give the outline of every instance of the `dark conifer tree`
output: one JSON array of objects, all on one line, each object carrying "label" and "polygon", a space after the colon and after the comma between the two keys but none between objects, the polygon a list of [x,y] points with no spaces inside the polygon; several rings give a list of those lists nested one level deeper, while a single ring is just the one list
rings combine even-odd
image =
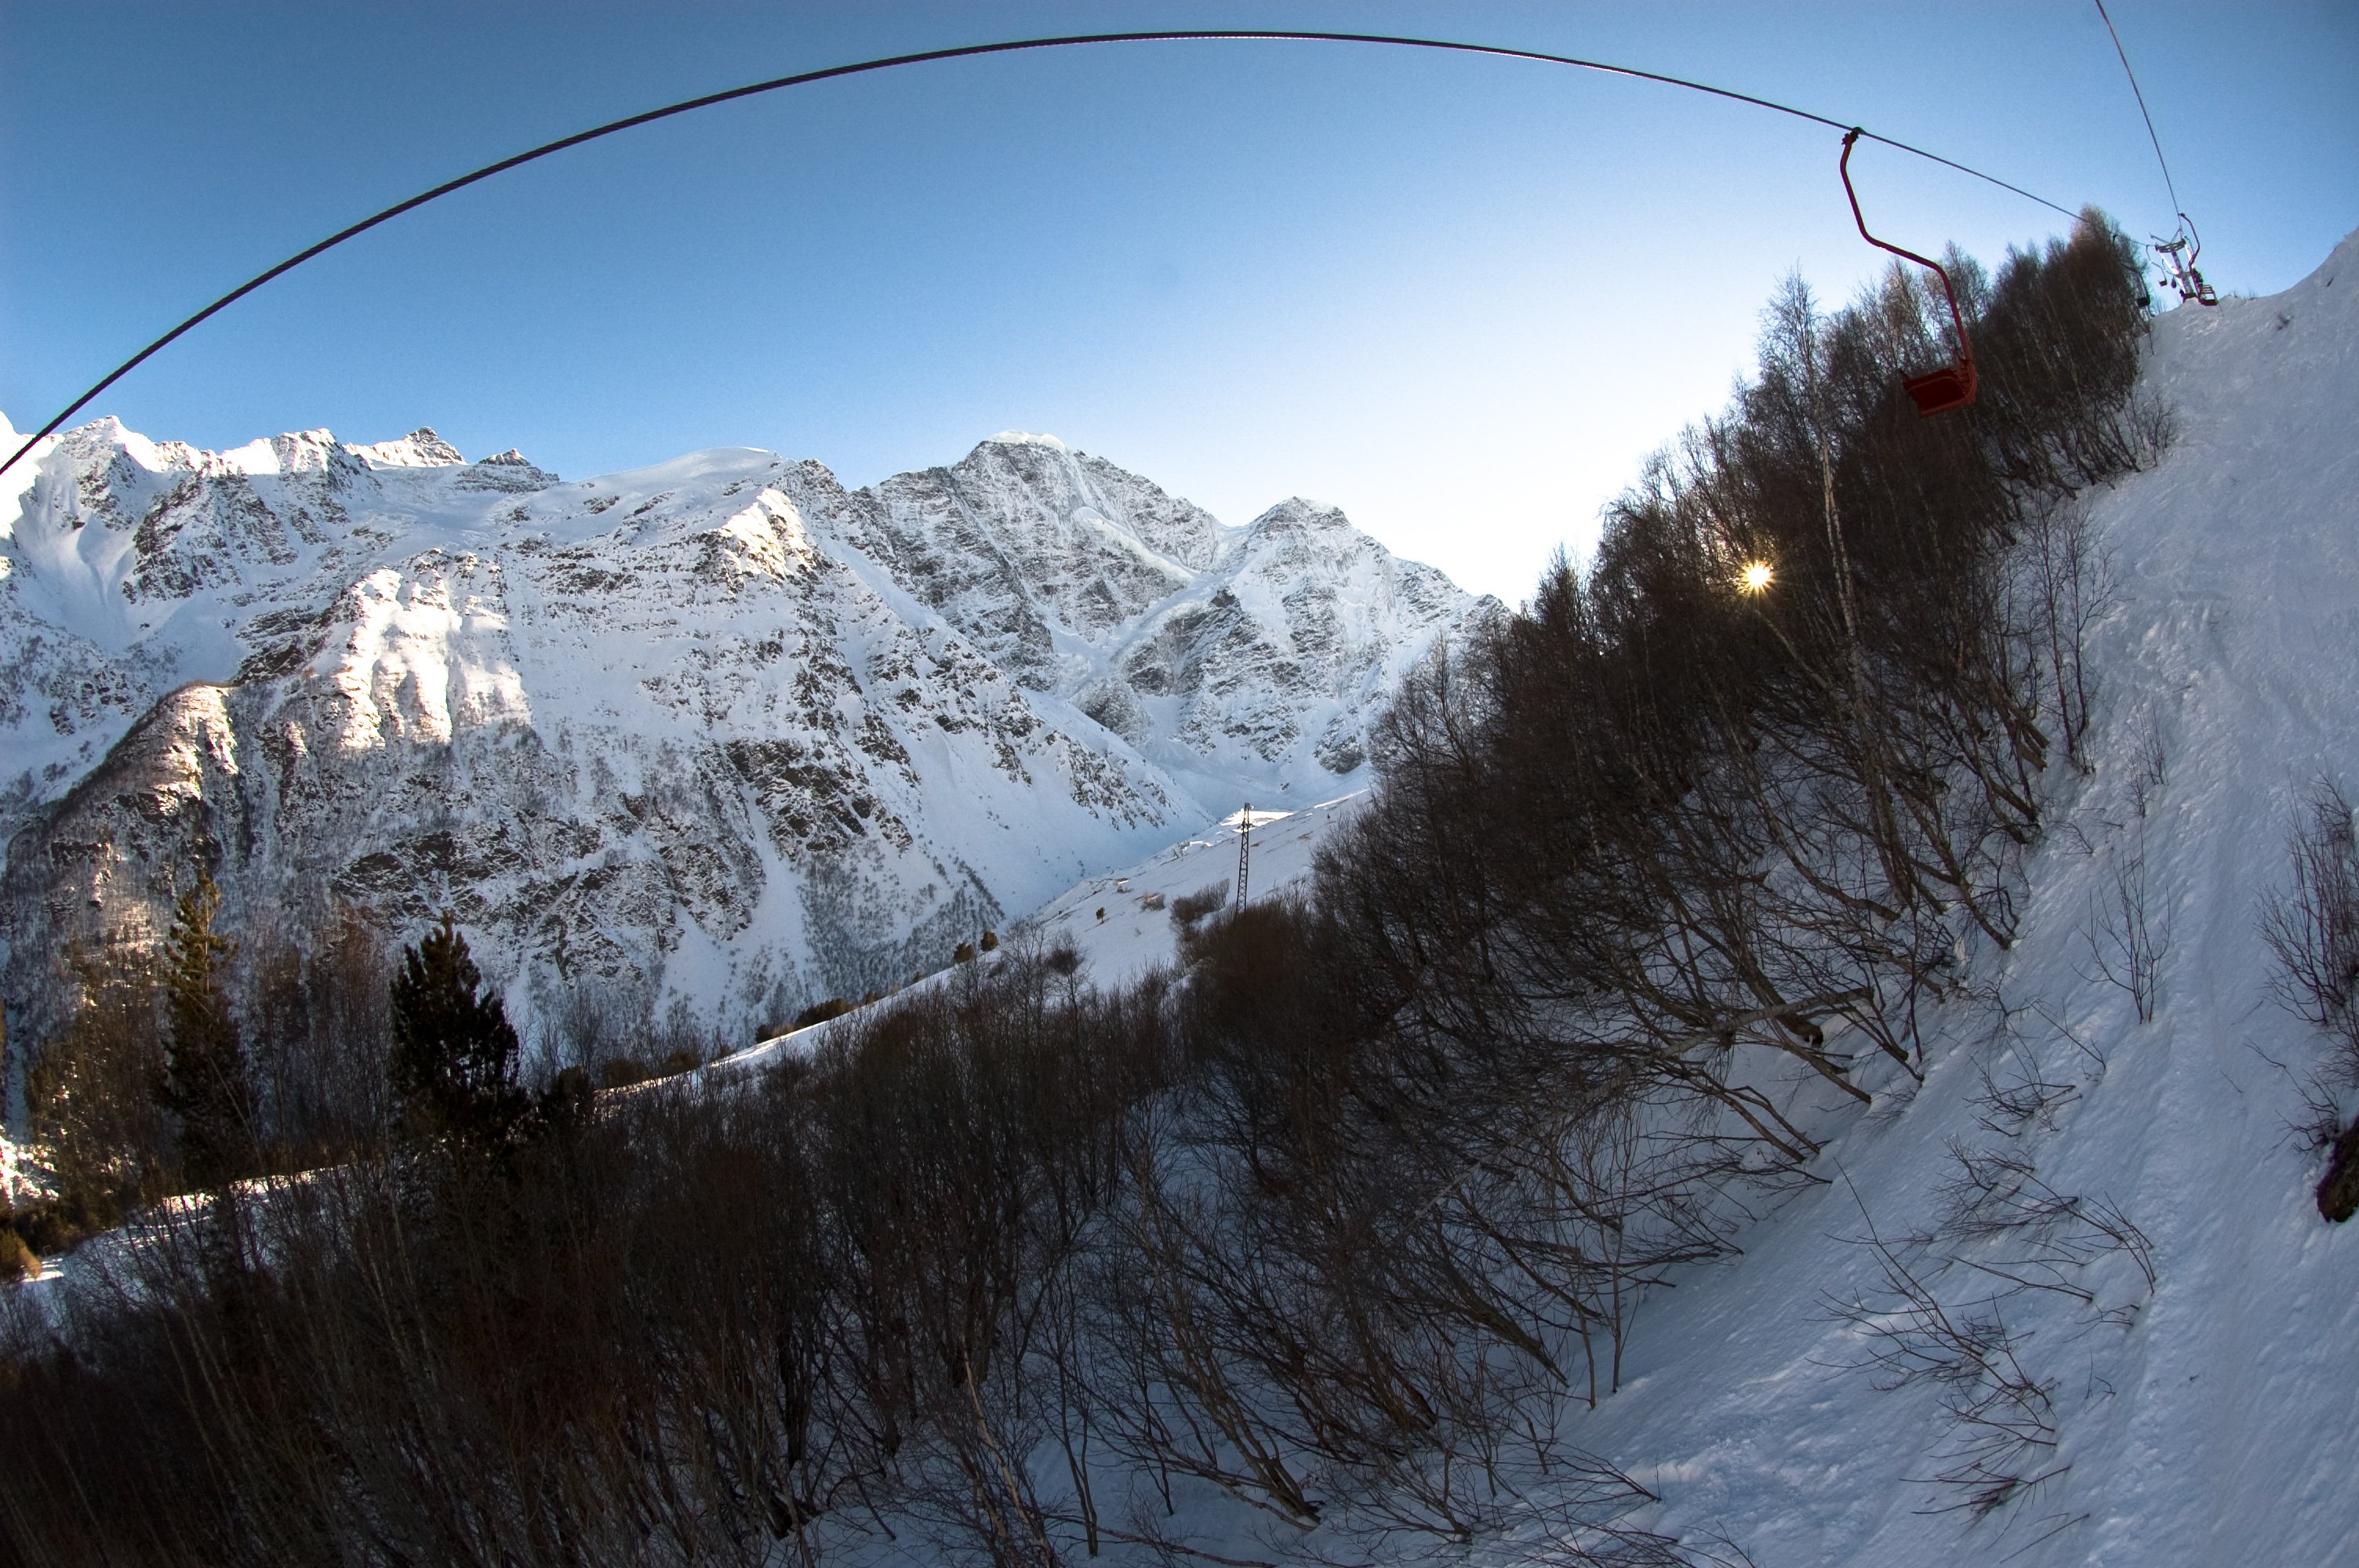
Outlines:
[{"label": "dark conifer tree", "polygon": [[517,1081],[518,1040],[495,993],[477,994],[482,977],[447,909],[438,926],[404,953],[402,968],[390,985],[391,1084],[401,1130],[410,1137],[448,1136],[487,1146],[506,1142],[529,1104]]},{"label": "dark conifer tree", "polygon": [[254,1097],[243,1040],[221,983],[235,946],[213,931],[220,893],[209,876],[201,874],[196,887],[179,900],[166,944],[164,970],[165,1075],[158,1098],[179,1120],[182,1171],[192,1187],[212,1187],[246,1174],[255,1167],[256,1147]]}]

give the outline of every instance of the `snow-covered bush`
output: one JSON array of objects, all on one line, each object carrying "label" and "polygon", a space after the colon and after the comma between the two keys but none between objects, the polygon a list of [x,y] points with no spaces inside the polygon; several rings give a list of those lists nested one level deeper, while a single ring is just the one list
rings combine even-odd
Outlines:
[{"label": "snow-covered bush", "polygon": [[812,1004],[795,1015],[787,1026],[788,1030],[799,1030],[842,1016],[853,1011],[855,1005],[844,998],[831,998]]},{"label": "snow-covered bush", "polygon": [[39,1276],[42,1266],[38,1257],[16,1229],[0,1224],[0,1282],[9,1282]]},{"label": "snow-covered bush", "polygon": [[1169,917],[1183,934],[1191,933],[1197,924],[1223,907],[1229,902],[1230,883],[1225,880],[1173,899],[1169,905]]},{"label": "snow-covered bush", "polygon": [[2359,1084],[2359,832],[2354,832],[2353,808],[2337,784],[2322,779],[2314,786],[2302,819],[2287,839],[2288,885],[2259,912],[2260,931],[2278,965],[2274,989],[2284,1005],[2335,1039],[2334,1069],[2342,1078]]},{"label": "snow-covered bush", "polygon": [[117,942],[70,954],[63,967],[71,993],[67,1023],[33,1057],[26,1080],[33,1142],[49,1169],[51,1195],[43,1207],[65,1235],[114,1225],[129,1206],[162,1195],[171,1155],[169,1129],[152,1091],[164,1068],[158,1007],[158,973],[153,955],[135,944]]}]

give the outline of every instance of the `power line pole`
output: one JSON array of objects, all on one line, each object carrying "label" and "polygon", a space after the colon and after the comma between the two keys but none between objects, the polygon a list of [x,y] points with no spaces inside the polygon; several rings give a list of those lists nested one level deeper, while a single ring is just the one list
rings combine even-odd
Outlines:
[{"label": "power line pole", "polygon": [[1247,901],[1252,822],[1251,806],[1246,802],[1239,816],[1239,830],[1240,841],[1235,905],[1236,910],[1242,910]]}]

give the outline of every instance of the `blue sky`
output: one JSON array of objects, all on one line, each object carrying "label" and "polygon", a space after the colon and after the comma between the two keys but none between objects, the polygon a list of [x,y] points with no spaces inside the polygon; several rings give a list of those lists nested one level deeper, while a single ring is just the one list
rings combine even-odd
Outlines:
[{"label": "blue sky", "polygon": [[[1881,263],[1849,227],[1831,131],[1694,94],[1552,67],[1340,45],[1135,45],[922,66],[728,105],[561,155],[397,221],[234,307],[109,392],[96,408],[151,435],[220,448],[292,427],[374,441],[429,423],[472,456],[512,446],[572,478],[727,444],[821,459],[852,483],[955,458],[994,430],[1048,430],[1242,522],[1288,493],[1332,501],[1395,548],[1514,600],[1560,543],[1579,553],[1646,453],[1723,399],[1777,280],[1798,268],[1825,297],[1843,298]],[[605,119],[754,79],[885,53],[1024,35],[1157,27],[1288,27],[1413,33],[1593,56],[1773,97],[1945,153],[2067,204],[2099,203],[2141,235],[2170,218],[2144,128],[2093,5],[1409,3],[608,5],[0,4],[0,413],[29,427],[190,309],[336,227],[473,166]],[[2272,292],[2309,272],[2359,216],[2359,5],[2112,2],[2217,285]],[[1964,178],[1871,146],[1854,167],[1878,232],[1924,250],[1953,239],[1987,260],[2057,232],[2054,213]]]}]

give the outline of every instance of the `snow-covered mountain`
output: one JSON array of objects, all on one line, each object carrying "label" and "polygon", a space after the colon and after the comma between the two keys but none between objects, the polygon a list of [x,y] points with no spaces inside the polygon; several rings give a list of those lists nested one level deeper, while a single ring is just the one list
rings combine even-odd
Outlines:
[{"label": "snow-covered mountain", "polygon": [[897,581],[1028,688],[1057,693],[1129,741],[1206,803],[1228,810],[1240,789],[1274,798],[1299,789],[1331,795],[1332,780],[1362,771],[1370,713],[1440,630],[1456,625],[1474,607],[1439,570],[1397,558],[1332,508],[1289,499],[1240,531],[1101,460],[1072,452],[1053,438],[1006,433],[981,445],[956,467],[897,476],[873,490],[845,494],[817,464],[798,465],[784,485],[802,512],[886,568]]},{"label": "snow-covered mountain", "polygon": [[470,463],[430,431],[365,446],[308,431],[217,454],[147,439],[104,420],[53,439],[0,481],[0,840],[8,846],[0,904],[9,1005],[36,1006],[62,944],[109,927],[153,925],[204,856],[237,916],[267,905],[306,915],[346,901],[406,931],[448,903],[519,1005],[584,989],[626,1007],[684,996],[705,1016],[740,1024],[937,967],[957,941],[1249,795],[1275,802],[1329,798],[1364,777],[1367,722],[1408,665],[1486,607],[1430,568],[1397,560],[1332,510],[1290,500],[1241,529],[1049,437],[1001,435],[956,464],[847,492],[824,467],[746,449],[708,451],[636,472],[565,484],[512,451]]}]

